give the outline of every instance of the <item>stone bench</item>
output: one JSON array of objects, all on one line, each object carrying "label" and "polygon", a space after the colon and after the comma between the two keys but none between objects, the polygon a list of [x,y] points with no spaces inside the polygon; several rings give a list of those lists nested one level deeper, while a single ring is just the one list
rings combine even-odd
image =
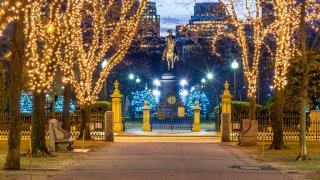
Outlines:
[{"label": "stone bench", "polygon": [[74,139],[70,138],[70,136],[68,132],[61,127],[61,123],[59,122],[55,119],[50,119],[49,122],[49,150],[54,152],[55,151],[63,151],[72,150],[72,146]]}]

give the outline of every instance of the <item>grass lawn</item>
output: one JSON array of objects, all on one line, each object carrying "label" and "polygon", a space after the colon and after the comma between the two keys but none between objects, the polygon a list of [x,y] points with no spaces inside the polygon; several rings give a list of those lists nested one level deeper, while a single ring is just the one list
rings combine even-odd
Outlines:
[{"label": "grass lawn", "polygon": [[295,174],[299,173],[304,175],[303,179],[307,178],[310,179],[320,179],[320,141],[308,141],[307,144],[308,155],[314,160],[308,161],[295,161],[299,153],[299,141],[287,141],[285,142],[289,148],[284,150],[268,150],[268,149],[272,141],[268,141],[262,142],[260,141],[256,147],[240,147],[235,144],[237,143],[229,143],[239,148],[247,153],[252,157],[265,162],[286,172],[291,174]]},{"label": "grass lawn", "polygon": [[[69,166],[79,160],[82,159],[90,153],[84,153],[62,152],[53,152],[54,157],[40,158],[32,158],[33,177],[34,175],[39,179],[45,179],[46,177],[53,176],[57,170],[61,170]],[[0,140],[0,179],[28,179],[29,174],[30,160],[28,156],[21,156],[21,171],[7,171],[1,170],[4,166],[7,150],[7,140]],[[100,148],[108,145],[109,143],[102,141],[84,141],[84,148],[89,148],[95,150],[95,148]],[[21,154],[28,152],[29,146],[29,140],[21,140]],[[82,148],[82,141],[75,141],[73,147],[76,148]],[[48,141],[47,144],[48,146]]]}]

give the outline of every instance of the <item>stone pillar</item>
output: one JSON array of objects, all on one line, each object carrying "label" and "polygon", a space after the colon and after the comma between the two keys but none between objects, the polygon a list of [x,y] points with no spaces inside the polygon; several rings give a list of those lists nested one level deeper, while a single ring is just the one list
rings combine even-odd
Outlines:
[{"label": "stone pillar", "polygon": [[111,111],[106,111],[104,115],[104,119],[105,125],[104,123],[105,137],[105,141],[110,142],[114,142],[114,130],[113,132],[114,124],[114,119],[113,112]]},{"label": "stone pillar", "polygon": [[122,96],[118,88],[119,88],[119,84],[117,80],[114,84],[115,88],[114,92],[111,96],[112,111],[114,116],[114,132],[121,132],[123,131],[122,116]]},{"label": "stone pillar", "polygon": [[224,94],[220,96],[222,100],[222,108],[221,121],[221,125],[220,129],[222,134],[221,135],[221,141],[224,142],[229,142],[230,140],[230,135],[232,131],[231,112],[231,106],[232,94],[231,96],[229,89],[228,91],[229,85],[227,81],[226,81],[225,85],[224,83],[225,89]]},{"label": "stone pillar", "polygon": [[222,113],[221,116],[221,141],[224,142],[230,142],[231,126],[231,113]]},{"label": "stone pillar", "polygon": [[195,132],[200,132],[201,128],[200,127],[200,112],[201,108],[199,106],[199,102],[197,99],[195,102],[195,106],[193,110],[194,110],[194,119],[192,131]]},{"label": "stone pillar", "polygon": [[143,123],[142,130],[146,132],[150,132],[151,131],[150,124],[150,109],[148,105],[149,102],[146,100],[145,99],[144,104],[145,104],[143,108]]}]

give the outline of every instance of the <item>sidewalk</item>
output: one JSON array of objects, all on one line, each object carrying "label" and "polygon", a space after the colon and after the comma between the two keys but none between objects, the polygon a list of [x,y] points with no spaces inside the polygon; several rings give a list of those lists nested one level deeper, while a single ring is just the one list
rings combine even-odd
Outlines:
[{"label": "sidewalk", "polygon": [[132,128],[128,129],[125,129],[127,130],[120,133],[115,133],[115,136],[134,137],[142,136],[151,137],[175,137],[221,137],[221,133],[219,132],[214,131],[211,129],[203,129],[199,132],[192,132],[189,130],[173,130],[175,131],[167,130],[156,130],[148,132],[144,132],[141,128]]},{"label": "sidewalk", "polygon": [[[93,179],[97,180],[101,179],[116,180],[161,180],[176,180],[185,179],[189,180],[216,179],[224,180],[235,179],[239,180],[243,179],[248,180],[284,180],[289,179],[286,175],[275,169],[250,158],[242,152],[225,143],[214,142],[216,138],[200,137],[184,137],[185,141],[181,143],[181,137],[116,137],[116,142],[107,147],[102,148],[94,152],[92,152],[84,159],[71,166],[64,171],[59,171],[55,177],[48,178],[52,180],[68,180],[75,179],[80,180]],[[156,142],[161,138],[162,142]],[[178,142],[173,141],[177,139]]]}]

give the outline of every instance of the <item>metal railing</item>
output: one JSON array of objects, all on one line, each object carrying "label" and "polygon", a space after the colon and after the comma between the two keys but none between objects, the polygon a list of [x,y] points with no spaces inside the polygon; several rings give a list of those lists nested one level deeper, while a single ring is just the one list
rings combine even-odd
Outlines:
[{"label": "metal railing", "polygon": [[[104,135],[104,116],[100,114],[91,114],[90,123],[90,129],[91,137],[96,140],[104,140],[105,136]],[[31,134],[30,129],[29,131],[32,120],[32,115],[30,114],[21,114],[21,139],[29,139]],[[80,113],[74,113],[70,115],[71,130],[70,133],[71,138],[76,138],[79,136],[80,132],[80,128],[81,118]],[[7,139],[10,120],[9,114],[0,114],[0,139]],[[48,120],[54,118],[60,121],[62,120],[62,113],[55,113],[55,117],[52,113],[47,113],[44,118],[45,122],[45,126],[46,136],[47,140],[49,138],[48,129],[49,129],[48,124]]]},{"label": "metal railing", "polygon": [[[300,116],[299,114],[284,114],[283,117],[283,136],[284,140],[299,140],[299,136]],[[258,140],[272,140],[273,138],[273,127],[272,129],[273,118],[272,114],[258,114],[256,115],[256,119],[258,122]],[[320,140],[320,120],[312,120],[308,119],[306,122],[306,136],[307,140]],[[241,133],[242,129],[242,119],[244,119],[248,118],[248,114],[233,114],[231,115],[232,125],[232,138],[233,140],[237,140],[238,135]]]}]

